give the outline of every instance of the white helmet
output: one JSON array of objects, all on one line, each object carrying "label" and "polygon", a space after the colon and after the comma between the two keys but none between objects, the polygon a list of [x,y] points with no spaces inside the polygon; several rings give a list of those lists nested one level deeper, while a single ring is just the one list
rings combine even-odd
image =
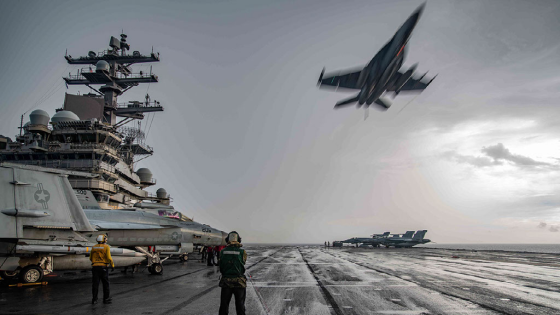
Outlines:
[{"label": "white helmet", "polygon": [[102,234],[98,236],[96,240],[97,240],[98,243],[105,243],[107,240],[107,236],[103,234]]}]

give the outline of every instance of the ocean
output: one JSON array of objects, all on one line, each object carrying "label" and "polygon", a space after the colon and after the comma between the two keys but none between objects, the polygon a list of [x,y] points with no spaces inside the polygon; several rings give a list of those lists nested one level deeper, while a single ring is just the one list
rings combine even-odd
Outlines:
[{"label": "ocean", "polygon": [[560,244],[426,244],[424,245],[414,246],[417,247],[432,248],[451,249],[481,250],[512,251],[510,252],[530,252],[541,253],[560,254]]}]

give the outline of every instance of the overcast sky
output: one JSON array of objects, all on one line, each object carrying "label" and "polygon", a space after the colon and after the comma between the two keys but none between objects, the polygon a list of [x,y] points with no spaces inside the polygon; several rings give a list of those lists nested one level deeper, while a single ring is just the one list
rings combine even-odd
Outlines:
[{"label": "overcast sky", "polygon": [[[422,2],[416,1],[69,1],[2,1],[0,13],[0,96],[0,135],[16,135],[21,113],[38,107],[52,114],[62,105],[65,93],[88,92],[87,87],[65,87],[61,76],[80,68],[66,65],[64,52],[76,57],[108,48],[109,37],[125,32],[132,50],[160,52],[161,62],[153,64],[153,72],[159,76],[160,83],[135,87],[118,101],[142,100],[146,92],[162,103],[166,111],[155,114],[148,138],[156,153],[137,166],[151,168],[160,188],[164,186],[174,199],[174,206],[195,220],[227,231],[238,230],[246,242],[324,242],[383,232],[428,229],[427,237],[439,243],[558,243],[560,239],[560,123],[560,1],[429,1],[410,41],[405,67],[418,62],[418,73],[440,74],[421,95],[399,95],[388,112],[371,111],[365,121],[363,109],[349,108],[333,110],[334,103],[353,94],[316,89],[316,82],[322,67],[334,71],[366,64]],[[141,65],[133,69],[149,71],[149,66]]]}]

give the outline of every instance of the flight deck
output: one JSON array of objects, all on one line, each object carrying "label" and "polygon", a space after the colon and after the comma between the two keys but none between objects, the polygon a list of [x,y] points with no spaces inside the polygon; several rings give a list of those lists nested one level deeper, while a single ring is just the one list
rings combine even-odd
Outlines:
[{"label": "flight deck", "polygon": [[[248,253],[247,270],[248,282],[246,306],[248,314],[524,314],[560,314],[560,254],[550,254],[415,248],[326,248],[322,246],[254,246],[245,246]],[[198,254],[191,253],[187,262],[171,259],[165,262],[166,268],[163,275],[151,275],[142,266],[136,274],[113,271],[110,276],[113,305],[91,304],[90,272],[79,271],[71,274],[57,272],[43,279],[50,283],[46,286],[24,287],[7,287],[6,281],[0,281],[0,314],[217,314],[219,306],[218,267],[209,267],[202,263]],[[230,304],[230,314],[235,314],[234,303]]]}]

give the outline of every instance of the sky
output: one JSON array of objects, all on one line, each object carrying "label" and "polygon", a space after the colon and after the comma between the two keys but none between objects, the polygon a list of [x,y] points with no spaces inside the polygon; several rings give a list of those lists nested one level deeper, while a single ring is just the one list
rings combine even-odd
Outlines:
[{"label": "sky", "polygon": [[[152,169],[158,187],[164,187],[173,197],[175,207],[195,220],[225,231],[238,230],[245,242],[292,243],[320,243],[376,233],[428,229],[427,237],[438,243],[559,243],[560,237],[560,126],[557,122],[560,78],[560,1],[429,1],[410,39],[404,68],[419,62],[417,73],[439,76],[422,94],[399,95],[386,113],[370,109],[367,119],[364,110],[351,107],[334,111],[334,103],[353,94],[317,89],[316,83],[321,70],[334,71],[366,65],[422,1],[247,1],[4,1],[0,11],[0,70],[0,134],[14,137],[22,114],[38,108],[53,114],[63,103],[65,93],[88,93],[87,87],[66,87],[61,77],[80,68],[66,64],[64,52],[76,57],[107,48],[110,36],[118,37],[123,29],[133,50],[160,52],[161,62],[152,65],[160,83],[141,85],[125,93],[118,101],[141,100],[147,92],[164,106],[165,112],[148,115],[143,124],[149,130],[147,141],[156,153],[136,166]],[[134,70],[150,71],[150,65],[136,65]]]}]

